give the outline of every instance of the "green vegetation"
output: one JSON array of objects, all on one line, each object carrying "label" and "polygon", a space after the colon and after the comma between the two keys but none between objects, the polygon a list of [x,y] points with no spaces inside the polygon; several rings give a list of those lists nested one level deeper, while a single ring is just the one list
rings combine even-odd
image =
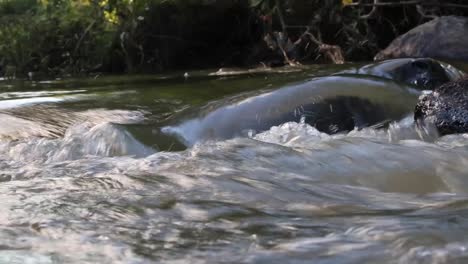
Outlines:
[{"label": "green vegetation", "polygon": [[0,8],[0,57],[3,65],[15,66],[18,73],[31,72],[42,72],[50,74],[77,73],[86,69],[91,69],[101,62],[100,58],[108,49],[115,30],[106,20],[100,6],[96,3],[83,1],[71,1],[57,0],[47,1],[25,0],[2,1]]},{"label": "green vegetation", "polygon": [[[5,74],[15,74],[24,75],[29,72],[37,72],[49,75],[78,74],[92,71],[125,72],[158,71],[176,67],[192,67],[212,65],[217,58],[202,56],[209,53],[218,58],[224,53],[233,52],[238,49],[238,41],[245,41],[246,36],[235,36],[242,35],[242,31],[249,27],[249,11],[248,6],[237,1],[219,1],[215,3],[211,1],[161,0],[29,0],[0,0],[0,66]],[[231,34],[227,37],[223,36],[227,31]],[[224,45],[216,49],[214,45]],[[246,18],[246,22],[239,20]],[[235,11],[230,15],[231,10]]]},{"label": "green vegetation", "polygon": [[[413,5],[399,5],[379,10],[379,16],[373,6],[359,6],[364,3],[372,4],[380,1],[302,0],[0,0],[0,76],[25,76],[30,72],[51,76],[71,74],[76,75],[94,72],[128,73],[137,72],[154,72],[172,69],[253,65],[263,63],[272,65],[310,60],[331,61],[336,63],[342,61],[341,50],[346,60],[368,60],[397,35],[427,20],[432,13],[422,13]],[[445,8],[439,5],[435,15],[460,13],[459,8]],[[435,9],[425,8],[433,13]]]}]

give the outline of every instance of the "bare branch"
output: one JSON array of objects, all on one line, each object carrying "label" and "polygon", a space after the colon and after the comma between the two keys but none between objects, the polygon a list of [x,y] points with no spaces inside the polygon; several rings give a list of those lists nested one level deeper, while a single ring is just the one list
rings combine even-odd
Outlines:
[{"label": "bare branch", "polygon": [[374,17],[378,10],[378,4],[381,2],[378,0],[374,0],[373,6],[371,11],[368,14],[360,16],[359,18],[362,19],[369,19]]},{"label": "bare branch", "polygon": [[324,54],[335,64],[342,64],[345,62],[343,54],[341,49],[339,46],[326,44],[324,43],[312,34],[309,27],[308,28],[307,26],[305,31],[294,44],[296,46],[300,44],[305,37],[309,37],[307,38],[318,46],[318,48],[319,52]]},{"label": "bare branch", "polygon": [[426,13],[423,6],[421,5],[416,5],[416,9],[419,14],[420,14],[422,18],[428,18],[433,19],[437,17],[436,15],[430,15],[426,14]]},{"label": "bare branch", "polygon": [[468,8],[468,5],[461,4],[447,3],[433,2],[429,2],[422,0],[411,0],[407,1],[390,2],[368,3],[362,3],[361,1],[354,3],[347,4],[346,6],[354,6],[371,7],[378,6],[376,7],[395,6],[413,5],[430,6],[446,7],[453,8]]}]

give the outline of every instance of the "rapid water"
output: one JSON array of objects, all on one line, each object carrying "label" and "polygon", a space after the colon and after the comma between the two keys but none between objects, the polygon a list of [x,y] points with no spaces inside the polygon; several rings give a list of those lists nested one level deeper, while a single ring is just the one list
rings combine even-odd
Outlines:
[{"label": "rapid water", "polygon": [[[411,103],[417,99],[417,93],[409,88],[399,101],[407,113],[384,129],[369,128],[333,135],[322,133],[306,123],[288,122],[260,131],[229,139],[197,141],[186,148],[181,136],[162,133],[162,127],[176,127],[203,113],[209,113],[222,106],[282,87],[293,87],[307,79],[344,70],[340,68],[308,67],[300,71],[234,74],[194,72],[185,80],[181,72],[168,76],[152,76],[59,80],[44,82],[2,82],[0,89],[0,263],[361,263],[467,263],[468,257],[468,134],[439,137],[433,127],[415,127],[412,122]],[[189,138],[193,129],[182,132]],[[393,95],[387,100],[398,101]]]}]

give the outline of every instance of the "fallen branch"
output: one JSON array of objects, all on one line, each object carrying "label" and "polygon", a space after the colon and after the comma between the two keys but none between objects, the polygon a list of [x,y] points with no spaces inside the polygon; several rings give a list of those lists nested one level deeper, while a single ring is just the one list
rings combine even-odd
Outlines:
[{"label": "fallen branch", "polygon": [[[287,25],[284,15],[281,8],[281,0],[275,0],[276,5],[275,8],[276,14],[280,22],[282,31],[278,34],[272,36],[283,57],[285,62],[290,65],[293,66],[300,64],[299,62],[290,59],[287,51],[294,49],[301,43],[303,39],[307,36],[309,40],[317,45],[319,53],[323,54],[335,64],[344,64],[344,57],[341,49],[339,46],[326,44],[319,40],[321,38],[316,38],[310,31],[310,27],[307,26],[305,31],[298,39],[295,43],[292,43],[292,49],[291,46],[291,42],[287,34],[287,29],[297,27],[299,26],[291,26]],[[373,1],[377,2],[380,0],[375,0]],[[301,26],[303,28],[305,27]]]},{"label": "fallen branch", "polygon": [[307,26],[305,31],[294,44],[295,46],[299,45],[306,36],[314,43],[318,46],[318,48],[319,52],[325,54],[325,56],[329,58],[334,64],[342,64],[345,62],[344,57],[342,51],[340,47],[336,45],[331,45],[323,43],[322,41],[318,39],[310,32],[310,28],[308,27]]}]

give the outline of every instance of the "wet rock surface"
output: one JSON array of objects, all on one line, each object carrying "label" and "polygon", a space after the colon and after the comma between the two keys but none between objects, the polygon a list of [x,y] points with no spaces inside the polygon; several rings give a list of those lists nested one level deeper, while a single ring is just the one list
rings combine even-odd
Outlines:
[{"label": "wet rock surface", "polygon": [[468,77],[460,80],[444,84],[429,94],[421,96],[419,101],[415,109],[415,120],[419,122],[427,121],[434,123],[441,134],[468,133]]},{"label": "wet rock surface", "polygon": [[413,85],[417,87],[418,89],[431,90],[445,83],[460,77],[449,70],[444,68],[441,62],[428,58],[397,58],[399,59],[386,60],[363,66],[352,73],[377,76]]},{"label": "wet rock surface", "polygon": [[468,62],[468,46],[465,44],[468,43],[468,19],[464,17],[452,16],[443,16],[430,21],[415,28],[395,39],[387,48],[380,52],[375,56],[375,60],[381,60],[393,58],[414,57],[429,57],[444,60]]}]

